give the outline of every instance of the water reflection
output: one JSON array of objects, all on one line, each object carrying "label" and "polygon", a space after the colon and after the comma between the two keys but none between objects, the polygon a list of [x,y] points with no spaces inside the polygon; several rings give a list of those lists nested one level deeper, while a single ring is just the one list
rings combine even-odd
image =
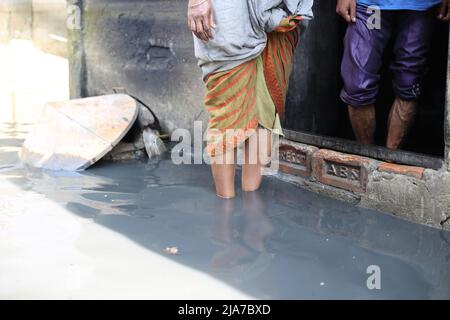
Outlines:
[{"label": "water reflection", "polygon": [[[168,158],[157,161],[101,162],[82,173],[55,172],[24,167],[19,161],[17,153],[33,120],[30,112],[21,112],[24,116],[15,120],[2,109],[0,128],[0,180],[10,181],[24,190],[31,190],[46,197],[90,224],[103,226],[151,251],[212,276],[256,298],[450,298],[450,256],[449,233],[409,223],[381,213],[360,208],[318,195],[274,179],[268,179],[260,192],[240,194],[235,200],[220,200],[215,195],[209,168],[205,166],[175,166]],[[382,271],[382,291],[371,291],[366,288],[367,268],[371,265],[379,265]],[[52,95],[44,92],[38,100],[33,100],[33,92],[24,90],[21,94],[30,93],[21,100],[26,111],[27,101],[49,100]],[[20,195],[6,195],[1,193],[3,203],[20,202]],[[166,256],[163,248],[175,246],[181,251],[179,256]],[[0,208],[0,216],[10,214],[7,204]],[[19,203],[25,208],[32,208],[33,203]]]},{"label": "water reflection", "polygon": [[215,198],[214,219],[212,226],[212,240],[217,245],[217,249],[211,260],[211,265],[216,272],[222,270],[229,270],[237,266],[241,271],[247,269],[254,267],[255,263],[260,261],[260,257],[266,256],[268,252],[264,243],[274,230],[273,226],[265,211],[266,207],[265,201],[258,192],[252,192],[242,194],[242,201],[240,205],[236,199],[228,200]]},{"label": "water reflection", "polygon": [[[236,199],[230,201],[215,198],[209,169],[204,166],[174,166],[169,160],[113,163],[103,161],[84,173],[53,172],[22,167],[14,157],[0,151],[0,161],[13,167],[0,171],[1,177],[45,196],[79,216],[124,235],[148,249],[163,254],[164,247],[177,246],[181,253],[174,260],[212,275],[257,298],[341,298],[345,297],[384,298],[450,297],[450,245],[442,239],[449,234],[402,221],[390,216],[359,208],[312,193],[274,179],[269,179],[261,192],[242,194]],[[373,264],[380,265],[384,271],[384,289],[380,292],[369,291],[365,286],[367,267]],[[20,145],[20,140],[10,141],[12,132],[3,132],[0,141],[11,147],[11,141]]]}]

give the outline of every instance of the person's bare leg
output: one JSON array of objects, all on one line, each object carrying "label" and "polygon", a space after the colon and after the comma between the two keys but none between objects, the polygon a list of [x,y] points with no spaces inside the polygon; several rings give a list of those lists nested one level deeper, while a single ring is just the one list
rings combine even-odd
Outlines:
[{"label": "person's bare leg", "polygon": [[356,137],[357,141],[364,144],[373,144],[375,139],[376,120],[375,105],[369,105],[367,106],[358,106],[356,107],[352,106],[348,106],[349,117]]},{"label": "person's bare leg", "polygon": [[409,101],[398,98],[396,98],[391,109],[389,117],[388,128],[388,136],[386,144],[386,147],[392,149],[397,149],[401,146],[409,132],[410,129],[414,121],[417,110],[417,100],[409,100]]},{"label": "person's bare leg", "polygon": [[236,151],[235,149],[225,154],[220,155],[211,159],[211,164],[212,172],[215,183],[217,196],[222,198],[229,199],[234,198],[236,194],[235,191],[235,183],[236,161]]},{"label": "person's bare leg", "polygon": [[270,158],[272,134],[269,130],[263,129],[258,129],[254,136],[253,136],[245,142],[245,148],[244,163],[242,166],[242,190],[245,192],[250,192],[258,190],[260,187],[263,179],[262,168],[270,162]]}]

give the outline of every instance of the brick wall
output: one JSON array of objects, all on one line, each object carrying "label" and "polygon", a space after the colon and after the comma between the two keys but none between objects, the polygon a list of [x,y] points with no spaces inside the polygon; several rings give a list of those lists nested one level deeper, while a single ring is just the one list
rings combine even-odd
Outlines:
[{"label": "brick wall", "polygon": [[342,153],[326,149],[320,149],[313,146],[282,140],[280,144],[279,162],[280,166],[280,177],[312,190],[343,200],[396,215],[410,221],[427,225],[438,228],[450,229],[450,173],[444,168],[440,170],[434,170],[417,167],[394,164],[360,156]]}]

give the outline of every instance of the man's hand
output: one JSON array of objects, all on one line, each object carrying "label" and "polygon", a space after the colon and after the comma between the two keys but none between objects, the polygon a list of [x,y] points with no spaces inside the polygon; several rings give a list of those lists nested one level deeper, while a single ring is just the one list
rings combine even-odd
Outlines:
[{"label": "man's hand", "polygon": [[349,23],[355,23],[356,21],[356,0],[338,0],[337,3],[336,12],[342,17]]},{"label": "man's hand", "polygon": [[442,21],[449,21],[450,19],[450,1],[448,0],[443,0],[439,10],[438,19]]},{"label": "man's hand", "polygon": [[191,30],[196,37],[206,42],[213,38],[213,29],[216,27],[215,22],[213,9],[210,0],[189,0],[188,19],[188,23]]}]

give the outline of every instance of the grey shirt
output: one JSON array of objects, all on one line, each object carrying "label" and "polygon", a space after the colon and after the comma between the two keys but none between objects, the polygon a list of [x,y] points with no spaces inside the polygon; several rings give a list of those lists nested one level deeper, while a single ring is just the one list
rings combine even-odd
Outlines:
[{"label": "grey shirt", "polygon": [[313,4],[313,0],[212,0],[217,28],[215,28],[214,39],[206,43],[194,37],[195,50],[195,54],[199,61],[199,65],[202,69],[204,79],[211,73],[233,69],[243,63],[253,59],[260,55],[266,46],[267,38],[267,32],[273,31],[280,23],[282,19],[292,14],[297,14],[303,17],[306,21],[313,18],[312,8]]}]

